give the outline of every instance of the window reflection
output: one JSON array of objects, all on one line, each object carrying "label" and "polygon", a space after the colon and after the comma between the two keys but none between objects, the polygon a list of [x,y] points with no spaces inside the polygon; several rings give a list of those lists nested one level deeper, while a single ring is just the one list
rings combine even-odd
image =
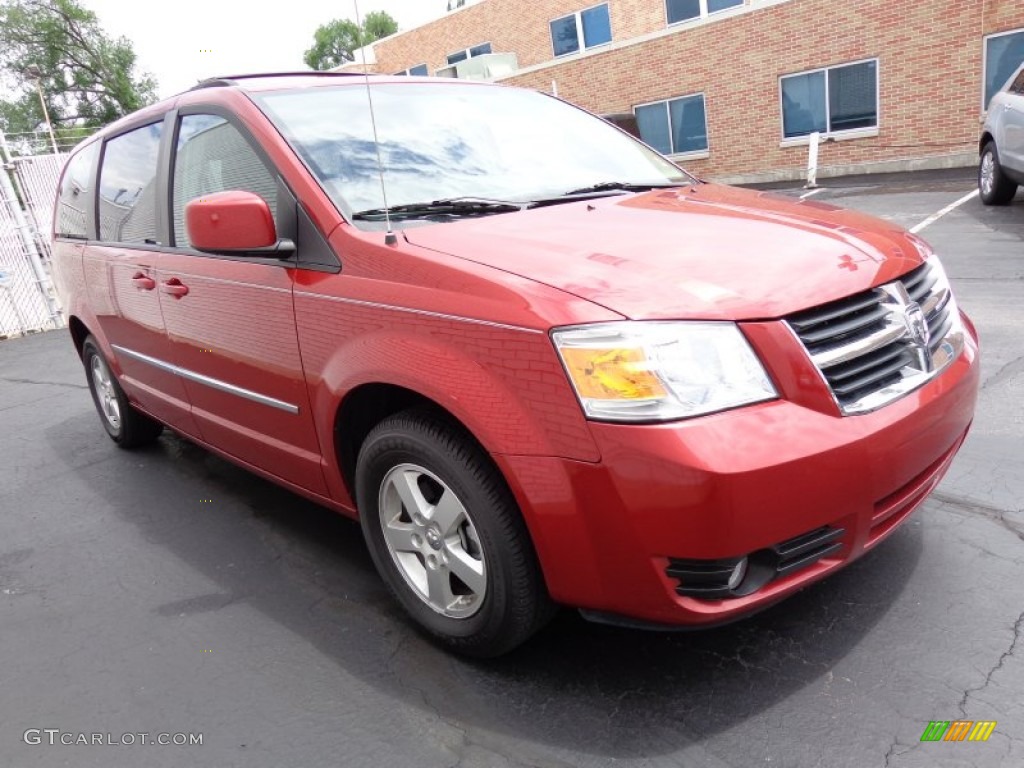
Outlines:
[{"label": "window reflection", "polygon": [[[441,84],[372,85],[373,101],[389,203],[396,205],[467,196],[506,200],[529,200],[604,181],[651,183],[683,180],[687,177],[678,168],[600,119],[557,100],[531,91],[483,85]],[[264,94],[260,98],[261,105],[345,213],[383,206],[377,160],[365,88],[352,86]]]}]

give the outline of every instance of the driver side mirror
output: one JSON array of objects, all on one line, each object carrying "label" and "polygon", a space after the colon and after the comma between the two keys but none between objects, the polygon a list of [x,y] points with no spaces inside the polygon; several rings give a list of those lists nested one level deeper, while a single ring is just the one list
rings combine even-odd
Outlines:
[{"label": "driver side mirror", "polygon": [[239,190],[229,190],[211,194],[189,201],[185,207],[185,225],[192,247],[205,252],[228,255],[263,256],[286,258],[295,252],[295,245],[290,239],[278,239],[272,213],[266,201],[255,193]]}]

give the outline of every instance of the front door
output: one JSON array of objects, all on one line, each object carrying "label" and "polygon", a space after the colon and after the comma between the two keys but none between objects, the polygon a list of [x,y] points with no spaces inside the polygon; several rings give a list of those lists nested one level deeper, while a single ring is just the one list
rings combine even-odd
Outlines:
[{"label": "front door", "polygon": [[174,361],[183,380],[202,439],[245,462],[315,493],[326,494],[319,446],[310,408],[295,328],[292,289],[292,269],[290,263],[207,255],[191,248],[184,225],[184,205],[192,199],[223,190],[246,190],[262,196],[276,212],[277,180],[238,127],[220,115],[190,114],[180,117],[172,175],[172,221],[173,249],[164,253],[156,276],[161,305]]}]

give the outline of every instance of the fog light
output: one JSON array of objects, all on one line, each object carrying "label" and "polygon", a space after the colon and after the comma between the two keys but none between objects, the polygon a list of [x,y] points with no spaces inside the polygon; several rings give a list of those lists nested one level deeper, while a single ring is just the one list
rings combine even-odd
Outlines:
[{"label": "fog light", "polygon": [[747,573],[748,559],[747,557],[743,557],[734,567],[730,575],[727,586],[729,590],[734,590],[741,584]]}]

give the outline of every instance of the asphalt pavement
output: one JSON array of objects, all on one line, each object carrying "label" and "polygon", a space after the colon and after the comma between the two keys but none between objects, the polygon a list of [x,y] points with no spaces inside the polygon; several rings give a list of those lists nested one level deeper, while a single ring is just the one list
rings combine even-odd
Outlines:
[{"label": "asphalt pavement", "polygon": [[[0,766],[416,767],[721,766],[1024,766],[1024,206],[1024,190],[1010,207],[990,210],[971,198],[920,231],[943,257],[958,297],[979,328],[983,346],[983,388],[973,431],[940,489],[885,544],[842,572],[752,619],[711,631],[668,635],[591,625],[567,611],[524,648],[496,662],[468,662],[439,651],[412,629],[377,578],[356,526],[168,434],[143,452],[121,452],[106,438],[94,412],[81,367],[65,331],[0,342]],[[813,200],[847,206],[915,226],[972,190],[970,174],[826,180]],[[921,742],[928,721],[996,720],[988,742]],[[161,734],[203,743],[150,745]]]}]

